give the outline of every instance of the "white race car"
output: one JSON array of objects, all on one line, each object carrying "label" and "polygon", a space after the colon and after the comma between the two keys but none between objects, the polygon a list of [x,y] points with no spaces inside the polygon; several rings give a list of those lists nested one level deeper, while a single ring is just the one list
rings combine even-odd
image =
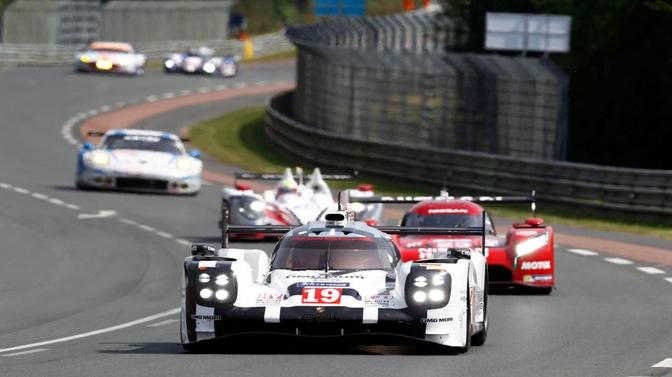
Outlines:
[{"label": "white race car", "polygon": [[87,50],[76,54],[75,59],[75,71],[80,72],[108,72],[126,75],[132,75],[137,76],[143,74],[146,60],[145,55],[140,53],[135,52],[133,47],[130,43],[120,42],[94,42],[89,45]]},{"label": "white race car", "polygon": [[[357,344],[379,345],[405,343],[436,346],[448,352],[466,352],[471,346],[485,344],[489,324],[488,309],[488,277],[484,255],[465,249],[449,249],[436,253],[429,259],[403,262],[389,234],[484,235],[483,228],[442,228],[372,227],[363,222],[353,221],[352,211],[334,211],[327,214],[324,221],[317,221],[301,226],[230,226],[224,220],[222,249],[217,250],[212,245],[198,244],[192,246],[192,255],[184,260],[181,318],[181,341],[183,348],[189,351],[205,350],[212,341],[223,338],[238,337],[242,341],[254,335],[284,335],[298,341],[304,340],[333,343],[339,341]],[[276,245],[270,258],[262,250],[229,248],[227,235],[231,233],[258,232],[273,233],[287,231]],[[227,339],[224,344],[241,344],[234,339]],[[229,209],[224,209],[223,218],[228,220]]]},{"label": "white race car", "polygon": [[[302,169],[298,168],[295,176],[289,168],[285,168],[284,174],[258,174],[235,172],[236,181],[234,187],[225,187],[222,191],[222,202],[232,209],[231,218],[232,224],[245,225],[261,225],[268,224],[291,225],[299,225],[321,219],[327,211],[337,209],[337,202],[325,180],[355,180],[357,175],[342,174],[338,175],[322,175],[319,168],[315,168],[311,175],[304,175]],[[365,204],[358,203],[353,204],[357,220],[365,220],[372,224],[380,222],[382,216],[383,204]],[[372,197],[374,194],[372,185],[360,184],[357,188],[344,191],[347,197],[341,198],[341,202],[348,203],[349,198]],[[251,190],[251,185],[241,183],[237,180],[269,180],[278,181],[274,188],[259,194]],[[265,233],[256,234],[234,235],[234,238],[265,238]],[[304,185],[304,179],[309,180]],[[221,227],[221,220],[218,226]]]},{"label": "white race car", "polygon": [[187,152],[180,137],[174,134],[159,131],[137,130],[111,130],[104,133],[96,132],[89,132],[89,136],[103,136],[97,147],[88,142],[79,150],[75,182],[76,186],[81,189],[99,189],[197,195],[201,187],[202,162],[199,151],[194,149]]},{"label": "white race car", "polygon": [[163,69],[164,73],[177,73],[214,75],[226,77],[233,77],[238,74],[239,62],[239,58],[233,55],[215,56],[213,50],[204,46],[196,50],[191,50],[181,53],[171,53],[165,57]]}]

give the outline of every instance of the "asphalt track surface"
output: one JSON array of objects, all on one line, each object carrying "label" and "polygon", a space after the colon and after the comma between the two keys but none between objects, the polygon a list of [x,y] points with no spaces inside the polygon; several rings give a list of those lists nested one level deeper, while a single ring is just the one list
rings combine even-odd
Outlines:
[{"label": "asphalt track surface", "polygon": [[[147,97],[226,84],[292,81],[295,73],[290,65],[242,69],[238,77],[228,80],[199,77],[168,77],[154,70],[139,78],[122,78],[94,75],[76,75],[66,68],[13,68],[0,70],[0,112],[2,116],[0,146],[0,230],[2,250],[0,269],[0,376],[356,376],[540,376],[660,376],[672,374],[672,268],[612,259],[609,254],[571,251],[559,244],[556,250],[557,289],[550,296],[498,295],[490,297],[491,327],[487,344],[462,355],[425,355],[414,347],[289,347],[282,343],[262,342],[223,353],[188,354],[179,345],[179,317],[181,266],[192,241],[219,243],[216,225],[220,186],[207,184],[197,198],[79,191],[72,188],[77,148],[61,136],[62,125],[73,115],[121,102],[142,101]],[[255,96],[179,110],[144,122],[138,126],[176,131],[197,119],[252,104],[261,104],[266,96]],[[671,249],[669,242],[618,234],[615,239]],[[206,168],[224,173],[234,170],[206,159]],[[610,234],[574,229],[579,234],[606,237]],[[269,244],[255,243],[242,245],[270,249]]]}]

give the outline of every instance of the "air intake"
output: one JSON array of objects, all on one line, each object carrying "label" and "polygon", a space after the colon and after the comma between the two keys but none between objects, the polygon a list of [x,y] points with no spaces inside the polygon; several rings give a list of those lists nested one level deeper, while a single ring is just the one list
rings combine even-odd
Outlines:
[{"label": "air intake", "polygon": [[329,213],[325,215],[325,220],[327,221],[342,222],[346,221],[346,218],[344,213]]}]

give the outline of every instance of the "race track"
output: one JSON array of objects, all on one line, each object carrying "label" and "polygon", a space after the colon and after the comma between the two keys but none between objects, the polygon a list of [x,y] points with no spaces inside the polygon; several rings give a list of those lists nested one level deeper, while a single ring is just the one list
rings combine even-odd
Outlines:
[{"label": "race track", "polygon": [[[154,70],[139,78],[121,78],[97,75],[76,75],[68,68],[0,68],[0,113],[3,117],[0,144],[0,230],[2,245],[0,282],[0,376],[361,376],[672,376],[672,266],[654,265],[559,245],[556,250],[557,289],[549,296],[499,295],[490,297],[491,327],[487,344],[473,348],[465,355],[421,355],[415,347],[287,347],[282,344],[259,344],[226,354],[187,354],[179,345],[179,317],[181,266],[192,242],[220,243],[217,223],[220,186],[208,184],[197,197],[181,197],[76,191],[73,186],[77,148],[70,141],[78,132],[63,126],[72,118],[92,111],[111,111],[126,104],[180,95],[181,91],[197,92],[226,87],[260,86],[294,80],[294,66],[285,65],[244,68],[236,79],[166,76]],[[198,119],[252,104],[262,104],[267,95],[256,95],[174,111],[142,122],[139,126],[176,131]],[[613,239],[672,250],[672,242],[615,234]],[[206,169],[224,174],[234,170],[206,158]],[[583,236],[610,237],[607,233],[557,227]],[[270,244],[243,244],[270,250]]]}]

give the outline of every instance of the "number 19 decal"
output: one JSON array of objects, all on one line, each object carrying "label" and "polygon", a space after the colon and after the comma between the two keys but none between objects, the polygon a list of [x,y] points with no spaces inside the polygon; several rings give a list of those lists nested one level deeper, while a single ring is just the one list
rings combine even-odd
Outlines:
[{"label": "number 19 decal", "polygon": [[313,304],[339,304],[341,299],[342,291],[340,288],[320,288],[304,287],[302,291],[302,303]]}]

